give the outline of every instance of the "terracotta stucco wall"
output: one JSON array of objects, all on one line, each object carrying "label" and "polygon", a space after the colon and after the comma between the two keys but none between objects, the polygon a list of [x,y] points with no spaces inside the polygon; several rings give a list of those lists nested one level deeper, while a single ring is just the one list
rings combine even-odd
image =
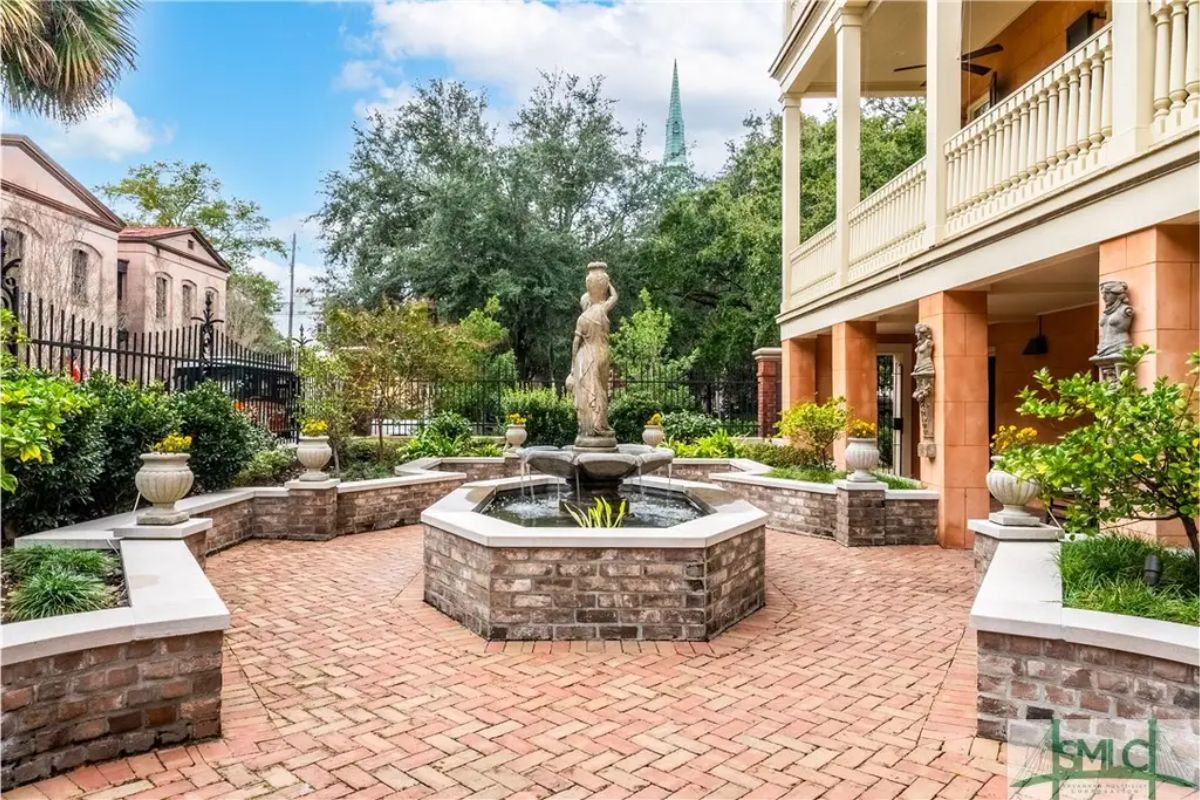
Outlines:
[{"label": "terracotta stucco wall", "polygon": [[[178,328],[188,324],[182,309],[182,288],[185,281],[195,283],[194,314],[200,314],[204,306],[205,291],[210,288],[218,291],[214,312],[219,318],[224,316],[227,275],[223,270],[156,247],[153,243],[122,243],[120,247],[121,257],[130,259],[127,288],[127,309],[129,329],[134,332],[168,330]],[[167,317],[163,319],[156,318],[156,276],[164,272],[169,278]]]},{"label": "terracotta stucco wall", "polygon": [[[1066,28],[1088,10],[1105,15],[1108,3],[1082,0],[1043,0],[1033,4],[987,44],[1001,44],[1005,50],[996,54],[979,58],[978,63],[996,70],[1000,99],[1006,97],[1066,54]],[[988,92],[990,76],[974,76],[964,72],[962,97],[964,118],[969,105]]]},{"label": "terracotta stucco wall", "polygon": [[1098,304],[1085,306],[1042,316],[1042,331],[1048,341],[1048,352],[1041,356],[1024,356],[1022,352],[1026,344],[1038,331],[1037,322],[1029,321],[989,325],[989,345],[995,358],[995,380],[994,389],[996,425],[1034,426],[1045,438],[1053,434],[1051,428],[1035,419],[1023,417],[1017,412],[1018,403],[1016,396],[1021,389],[1032,384],[1032,373],[1045,366],[1056,377],[1065,377],[1078,372],[1088,372],[1093,368],[1087,359],[1096,352],[1098,334]]}]

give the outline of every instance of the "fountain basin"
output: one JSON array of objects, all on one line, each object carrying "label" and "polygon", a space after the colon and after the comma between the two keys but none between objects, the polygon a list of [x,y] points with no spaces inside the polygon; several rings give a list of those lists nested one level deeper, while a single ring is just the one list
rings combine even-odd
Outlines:
[{"label": "fountain basin", "polygon": [[713,485],[653,478],[625,482],[655,492],[676,493],[706,514],[665,528],[627,527],[589,530],[577,527],[528,527],[480,513],[500,494],[532,490],[550,493],[559,481],[551,475],[475,482],[452,492],[424,512],[425,601],[488,640],[580,640],[615,639],[707,641],[756,610],[765,603],[765,513]]},{"label": "fountain basin", "polygon": [[674,452],[667,448],[653,448],[643,445],[618,445],[612,451],[603,451],[575,448],[533,447],[520,450],[520,457],[525,464],[538,472],[565,479],[570,493],[578,499],[585,500],[595,496],[615,496],[622,481],[633,476],[642,477],[668,466],[674,458]]}]

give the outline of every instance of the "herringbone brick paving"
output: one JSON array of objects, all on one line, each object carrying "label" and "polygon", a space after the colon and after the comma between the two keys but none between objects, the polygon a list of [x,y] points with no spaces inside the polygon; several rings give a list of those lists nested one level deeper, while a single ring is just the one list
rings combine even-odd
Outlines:
[{"label": "herringbone brick paving", "polygon": [[485,643],[421,602],[421,530],[411,527],[315,543],[255,541],[209,558],[208,573],[234,617],[226,642],[223,739],[82,768],[8,793],[11,798],[477,797],[638,798],[678,797],[915,800],[1001,796],[1002,752],[996,743],[974,738],[974,636],[963,632],[974,586],[970,554],[927,547],[845,549],[832,542],[771,532],[768,537],[768,607],[710,644],[636,643]]}]

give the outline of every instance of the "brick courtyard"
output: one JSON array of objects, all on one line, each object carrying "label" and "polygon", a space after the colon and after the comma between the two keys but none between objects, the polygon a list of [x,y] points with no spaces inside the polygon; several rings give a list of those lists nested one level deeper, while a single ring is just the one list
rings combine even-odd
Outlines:
[{"label": "brick courtyard", "polygon": [[771,532],[767,540],[768,607],[710,644],[632,643],[485,643],[421,601],[421,529],[411,527],[315,543],[254,541],[209,558],[208,572],[234,618],[225,647],[224,739],[91,766],[8,793],[8,798],[321,797],[792,797],[830,800],[1001,797],[999,745],[974,737],[974,635],[963,635],[974,586],[970,553],[928,547],[844,548],[832,542]]}]

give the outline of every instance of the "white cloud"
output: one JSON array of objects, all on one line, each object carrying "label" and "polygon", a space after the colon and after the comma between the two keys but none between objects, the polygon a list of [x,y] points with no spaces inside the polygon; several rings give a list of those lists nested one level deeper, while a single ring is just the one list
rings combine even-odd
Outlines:
[{"label": "white cloud", "polygon": [[345,63],[334,84],[335,88],[354,91],[374,88],[380,85],[381,81],[378,75],[378,65],[370,61],[358,60],[352,60]]},{"label": "white cloud", "polygon": [[66,156],[95,157],[116,161],[131,155],[145,153],[157,144],[170,140],[172,131],[146,118],[137,116],[128,103],[117,97],[113,97],[79,122],[71,125],[57,125],[47,134],[46,146],[53,153]]},{"label": "white cloud", "polygon": [[[781,39],[778,2],[617,2],[614,6],[585,3],[548,4],[515,0],[479,2],[400,0],[376,5],[371,16],[377,53],[382,63],[395,65],[409,59],[436,59],[446,61],[449,75],[493,88],[519,102],[539,80],[539,70],[561,69],[581,75],[604,74],[608,94],[618,100],[619,119],[630,129],[640,122],[646,125],[651,155],[660,155],[669,94],[672,60],[678,58],[686,133],[694,162],[703,170],[714,171],[724,161],[726,140],[738,136],[745,113],[775,108],[779,91],[766,72]],[[360,104],[360,111],[393,105],[411,89],[386,85],[377,98]]]}]

